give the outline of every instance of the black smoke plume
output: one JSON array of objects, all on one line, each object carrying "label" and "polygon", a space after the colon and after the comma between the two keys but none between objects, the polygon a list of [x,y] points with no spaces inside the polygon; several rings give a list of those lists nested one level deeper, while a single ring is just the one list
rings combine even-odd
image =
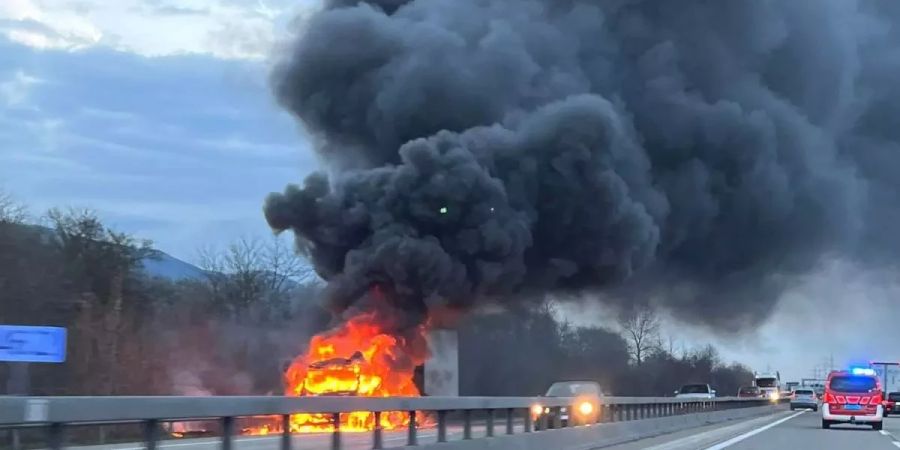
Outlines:
[{"label": "black smoke plume", "polygon": [[791,275],[804,274],[828,253],[868,261],[895,262],[900,242],[893,230],[900,217],[900,84],[895,81],[900,69],[900,6],[896,1],[804,0],[665,1],[661,0],[481,0],[331,1],[310,21],[272,75],[277,99],[313,133],[328,170],[267,199],[264,214],[274,230],[292,230],[330,288],[331,305],[337,312],[356,306],[373,283],[390,289],[392,305],[420,321],[431,308],[465,309],[479,302],[519,302],[549,293],[590,293],[631,302],[658,295],[676,315],[722,329],[762,322]]}]

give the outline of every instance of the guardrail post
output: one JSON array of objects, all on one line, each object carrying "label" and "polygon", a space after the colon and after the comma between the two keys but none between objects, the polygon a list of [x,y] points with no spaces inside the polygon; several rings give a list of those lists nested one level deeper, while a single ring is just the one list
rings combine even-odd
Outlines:
[{"label": "guardrail post", "polygon": [[146,450],[156,450],[158,446],[158,440],[159,436],[158,429],[159,421],[155,419],[145,421],[143,424]]},{"label": "guardrail post", "polygon": [[514,434],[514,430],[513,411],[515,411],[511,408],[507,408],[506,413],[506,435],[510,435]]},{"label": "guardrail post", "polygon": [[471,411],[467,409],[463,411],[463,440],[470,440],[472,437]]},{"label": "guardrail post", "polygon": [[532,416],[531,409],[529,408],[525,410],[524,423],[524,432],[529,434],[532,430]]},{"label": "guardrail post", "polygon": [[[549,427],[549,418],[547,412],[541,414],[540,419],[540,426],[541,430],[547,430]],[[546,411],[546,407],[545,410]]]},{"label": "guardrail post", "polygon": [[647,405],[645,404],[641,404],[639,405],[638,406],[638,418],[642,420],[646,418],[647,417],[647,413],[646,408],[647,410]]},{"label": "guardrail post", "polygon": [[494,409],[487,409],[486,428],[486,437],[494,437]]},{"label": "guardrail post", "polygon": [[10,436],[11,440],[12,450],[21,450],[21,440],[19,430],[14,428],[10,430]]},{"label": "guardrail post", "polygon": [[437,442],[441,443],[446,442],[446,417],[447,411],[443,410],[438,410],[437,413],[438,417],[437,430]]},{"label": "guardrail post", "polygon": [[375,422],[373,432],[373,450],[379,450],[383,448],[383,430],[381,422],[381,411],[374,411],[374,418]]},{"label": "guardrail post", "polygon": [[331,448],[333,450],[341,450],[341,442],[340,419],[340,413],[332,413],[332,422],[333,428]]},{"label": "guardrail post", "polygon": [[286,414],[281,416],[282,425],[281,446],[281,450],[291,450],[291,440],[290,419],[290,415]]},{"label": "guardrail post", "polygon": [[63,434],[63,424],[59,423],[51,423],[48,428],[47,433],[47,440],[48,446],[50,450],[61,450],[63,446],[64,435]]},{"label": "guardrail post", "polygon": [[408,412],[409,416],[409,425],[408,430],[407,445],[412,446],[417,445],[417,432],[416,415],[416,411],[413,410]]},{"label": "guardrail post", "polygon": [[221,450],[232,450],[233,444],[232,440],[234,432],[234,418],[226,416],[221,418],[222,425],[222,429]]}]

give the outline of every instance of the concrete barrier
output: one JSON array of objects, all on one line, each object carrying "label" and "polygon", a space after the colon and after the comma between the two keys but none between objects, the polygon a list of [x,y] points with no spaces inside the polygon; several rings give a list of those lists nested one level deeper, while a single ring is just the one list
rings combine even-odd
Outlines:
[{"label": "concrete barrier", "polygon": [[591,450],[707,425],[767,415],[784,410],[784,406],[766,406],[705,412],[622,422],[607,423],[513,435],[505,435],[489,438],[430,444],[404,448],[424,450],[481,450],[485,449],[498,450]]}]

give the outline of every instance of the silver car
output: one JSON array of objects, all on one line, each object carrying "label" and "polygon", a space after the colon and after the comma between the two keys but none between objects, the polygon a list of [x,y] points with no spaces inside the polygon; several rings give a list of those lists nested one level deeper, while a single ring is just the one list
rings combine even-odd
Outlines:
[{"label": "silver car", "polygon": [[794,390],[791,396],[790,406],[791,410],[800,409],[811,409],[816,412],[818,408],[818,397],[813,389],[799,388]]}]

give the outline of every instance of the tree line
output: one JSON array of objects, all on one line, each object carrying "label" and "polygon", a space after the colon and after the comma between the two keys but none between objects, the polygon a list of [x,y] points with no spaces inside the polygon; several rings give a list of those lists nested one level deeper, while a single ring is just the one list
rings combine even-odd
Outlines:
[{"label": "tree line", "polygon": [[[304,350],[310,336],[331,326],[331,316],[320,306],[323,284],[282,240],[239,239],[224,248],[201,248],[196,261],[203,276],[174,281],[148,276],[143,263],[160,255],[149,243],[109,228],[92,211],[51,209],[40,221],[30,220],[25,207],[0,191],[0,324],[64,326],[69,329],[67,362],[60,364],[30,364],[30,388],[32,395],[200,395],[275,394],[282,392],[281,375],[285,363]],[[559,320],[547,304],[514,309],[470,314],[459,326],[460,356],[460,390],[463,395],[534,395],[543,392],[551,382],[562,379],[592,379],[616,395],[667,395],[681,383],[709,382],[725,395],[750,382],[753,373],[740,364],[723,364],[712,346],[676,355],[659,341],[659,322],[651,310],[638,309],[615,330],[598,327],[574,327]],[[11,365],[0,363],[0,382],[9,378]]]},{"label": "tree line", "polygon": [[753,379],[752,370],[738,363],[723,363],[715,348],[709,345],[696,349],[677,352],[671,346],[665,347],[658,333],[658,318],[651,310],[639,308],[624,318],[618,330],[599,327],[574,327],[558,319],[550,306],[476,315],[460,328],[461,392],[465,395],[537,395],[543,393],[556,380],[591,380],[599,382],[607,394],[627,396],[669,396],[684,383],[709,383],[722,395],[735,395],[739,387],[749,385]]}]

